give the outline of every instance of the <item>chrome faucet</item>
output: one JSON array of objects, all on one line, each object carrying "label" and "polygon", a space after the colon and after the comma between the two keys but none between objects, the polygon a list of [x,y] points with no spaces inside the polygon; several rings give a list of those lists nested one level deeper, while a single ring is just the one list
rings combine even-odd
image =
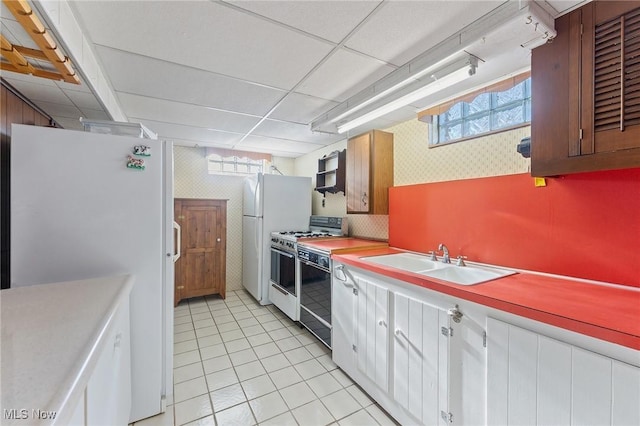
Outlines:
[{"label": "chrome faucet", "polygon": [[449,252],[448,248],[442,243],[440,243],[438,247],[438,251],[442,251],[443,253],[442,262],[447,263],[451,263]]}]

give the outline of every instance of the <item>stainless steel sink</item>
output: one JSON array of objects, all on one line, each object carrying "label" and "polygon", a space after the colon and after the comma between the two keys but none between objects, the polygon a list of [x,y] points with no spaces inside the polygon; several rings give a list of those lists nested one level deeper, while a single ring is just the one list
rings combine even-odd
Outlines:
[{"label": "stainless steel sink", "polygon": [[415,273],[460,285],[473,285],[514,274],[516,271],[500,268],[473,265],[461,266],[453,265],[431,260],[427,256],[411,253],[397,253],[393,254],[363,257],[361,260],[372,263],[390,267],[409,272]]}]

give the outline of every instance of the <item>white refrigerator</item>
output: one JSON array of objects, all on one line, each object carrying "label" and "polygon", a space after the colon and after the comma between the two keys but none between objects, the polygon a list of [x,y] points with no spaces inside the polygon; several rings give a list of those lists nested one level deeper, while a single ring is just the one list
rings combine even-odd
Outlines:
[{"label": "white refrigerator", "polygon": [[243,285],[257,301],[264,305],[271,303],[268,298],[270,267],[270,233],[276,231],[303,231],[308,229],[311,211],[312,182],[310,177],[301,177],[264,174],[259,174],[245,178],[244,183],[243,214],[243,273],[242,277]]},{"label": "white refrigerator", "polygon": [[[171,142],[13,124],[12,129],[11,152],[11,287],[133,273],[135,280],[130,298],[132,394],[130,422],[164,412],[167,395],[172,395],[173,313],[173,153]],[[128,156],[144,160],[144,169],[127,168]],[[133,155],[134,146],[150,146],[150,156]]]}]

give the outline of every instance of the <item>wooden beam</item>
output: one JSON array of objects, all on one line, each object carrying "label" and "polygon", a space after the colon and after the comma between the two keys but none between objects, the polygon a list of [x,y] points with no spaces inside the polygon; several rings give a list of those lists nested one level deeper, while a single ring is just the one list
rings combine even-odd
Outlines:
[{"label": "wooden beam", "polygon": [[[57,81],[62,81],[63,77],[60,74],[45,70],[34,67],[32,75],[38,77],[45,78]],[[7,71],[11,72],[24,73],[12,64],[4,62],[0,62],[0,70]]]},{"label": "wooden beam", "polygon": [[34,74],[34,68],[23,55],[18,52],[14,47],[12,43],[7,40],[4,36],[0,34],[1,53],[15,68],[15,72],[26,74]]},{"label": "wooden beam", "polygon": [[33,58],[41,60],[48,61],[48,59],[46,55],[42,51],[35,49],[28,48],[23,46],[18,46],[14,45],[15,50],[16,50],[24,56]]},{"label": "wooden beam", "polygon": [[79,84],[80,80],[71,66],[70,60],[62,51],[29,4],[26,0],[3,0],[3,2],[41,50],[46,57],[60,73],[63,77],[64,81],[75,84]]}]

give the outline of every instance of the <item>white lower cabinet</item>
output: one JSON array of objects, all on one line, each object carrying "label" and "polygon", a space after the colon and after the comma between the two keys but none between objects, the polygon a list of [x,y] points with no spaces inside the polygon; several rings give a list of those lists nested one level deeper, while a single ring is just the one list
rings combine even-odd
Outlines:
[{"label": "white lower cabinet", "polygon": [[332,321],[333,327],[333,361],[401,424],[452,425],[640,425],[640,353],[634,350],[453,297],[334,261]]},{"label": "white lower cabinet", "polygon": [[396,402],[423,424],[434,425],[449,418],[448,388],[450,325],[449,317],[446,310],[406,296],[400,293],[394,293],[394,339],[393,397]]},{"label": "white lower cabinet", "polygon": [[383,391],[388,391],[389,341],[389,292],[387,288],[376,284],[371,281],[357,277],[356,283],[354,315],[355,322],[354,349],[357,361],[357,368]]},{"label": "white lower cabinet", "polygon": [[128,299],[118,309],[114,316],[103,346],[85,389],[75,408],[70,424],[76,426],[87,425],[85,426],[103,425],[107,426],[128,425],[131,407],[131,380],[129,304]]},{"label": "white lower cabinet", "polygon": [[636,425],[640,424],[640,368],[493,318],[487,318],[488,339],[487,424],[516,425]]},{"label": "white lower cabinet", "polygon": [[394,280],[369,274],[360,270],[336,263],[334,267],[332,316],[333,334],[333,360],[401,424],[447,425],[452,424],[479,424],[478,419],[484,419],[485,352],[482,326],[460,311],[453,300],[432,296],[427,290]]}]

